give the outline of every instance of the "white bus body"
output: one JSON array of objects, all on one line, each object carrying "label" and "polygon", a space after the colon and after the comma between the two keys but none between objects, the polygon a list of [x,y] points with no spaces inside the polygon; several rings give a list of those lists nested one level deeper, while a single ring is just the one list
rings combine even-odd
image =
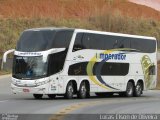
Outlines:
[{"label": "white bus body", "polygon": [[53,98],[57,95],[64,95],[68,98],[72,98],[76,94],[80,98],[84,98],[88,97],[90,93],[95,93],[99,96],[117,93],[128,96],[140,96],[143,90],[152,89],[156,87],[157,73],[157,59],[156,61],[157,43],[155,37],[149,37],[116,33],[96,31],[90,30],[79,29],[59,28],[37,28],[35,29],[30,29],[23,32],[17,44],[16,49],[14,53],[13,68],[13,72],[11,86],[13,93],[29,93],[33,94],[35,98],[41,98],[45,94],[52,98]]}]

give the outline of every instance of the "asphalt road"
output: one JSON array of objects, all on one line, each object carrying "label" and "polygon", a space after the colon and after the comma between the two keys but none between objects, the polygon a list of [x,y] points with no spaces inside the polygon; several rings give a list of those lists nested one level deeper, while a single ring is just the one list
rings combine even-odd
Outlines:
[{"label": "asphalt road", "polygon": [[21,94],[12,94],[10,90],[10,76],[0,77],[0,115],[0,120],[6,120],[3,118],[10,117],[18,118],[14,120],[49,120],[47,119],[54,120],[63,120],[61,119],[70,120],[79,120],[83,119],[90,120],[100,120],[100,116],[102,114],[140,114],[153,113],[160,114],[160,91],[157,90],[147,91],[141,96],[143,97],[131,97],[133,98],[120,97],[117,95],[112,96],[114,97],[99,98],[93,94],[92,93],[91,98],[87,99],[83,99],[83,100],[75,98],[71,100],[64,99],[63,97],[57,97],[56,99],[52,100],[48,99],[46,95],[42,100],[36,100],[31,96],[33,95]]}]

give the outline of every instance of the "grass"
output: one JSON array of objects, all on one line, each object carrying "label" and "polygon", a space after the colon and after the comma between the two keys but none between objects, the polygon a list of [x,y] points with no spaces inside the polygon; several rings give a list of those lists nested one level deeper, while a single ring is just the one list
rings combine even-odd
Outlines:
[{"label": "grass", "polygon": [[11,74],[11,71],[7,71],[3,70],[3,72],[1,69],[0,73],[0,77],[2,75]]},{"label": "grass", "polygon": [[117,32],[131,34],[141,35],[148,36],[153,36],[157,38],[158,39],[160,39],[160,22],[152,19],[136,18],[133,19],[132,17],[124,16],[119,12],[117,12],[113,14],[107,13],[100,16],[95,16],[97,17],[90,18],[90,23],[96,27],[94,28],[96,28],[100,30],[106,31]]},{"label": "grass", "polygon": [[17,41],[22,31],[26,29],[40,27],[58,27],[62,26],[76,28],[92,29],[97,30],[107,31],[124,33],[131,34],[142,35],[149,36],[153,36],[160,40],[160,22],[152,19],[136,18],[134,19],[128,16],[124,17],[120,12],[116,12],[115,14],[106,13],[104,14],[86,18],[85,20],[73,18],[69,19],[54,20],[50,18],[37,18],[27,19],[23,18],[11,19],[0,19],[0,56],[2,56],[3,52],[9,49],[14,48],[15,48]]}]

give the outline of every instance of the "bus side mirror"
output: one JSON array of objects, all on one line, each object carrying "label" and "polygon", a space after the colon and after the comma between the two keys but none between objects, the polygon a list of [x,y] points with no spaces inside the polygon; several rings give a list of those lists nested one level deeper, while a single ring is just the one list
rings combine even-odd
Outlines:
[{"label": "bus side mirror", "polygon": [[7,55],[15,51],[15,49],[11,49],[11,50],[6,51],[3,55],[1,67],[1,71],[3,68],[3,63],[6,63],[7,59]]}]

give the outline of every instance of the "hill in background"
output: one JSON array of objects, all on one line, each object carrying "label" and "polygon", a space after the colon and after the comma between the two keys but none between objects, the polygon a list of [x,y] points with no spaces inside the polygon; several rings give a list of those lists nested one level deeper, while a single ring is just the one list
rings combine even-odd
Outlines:
[{"label": "hill in background", "polygon": [[[130,2],[126,0],[0,0],[0,17],[3,18],[26,18],[45,17],[54,19],[63,18],[77,18],[79,19],[86,18],[103,14],[107,12],[112,13],[110,14],[117,12],[117,11],[122,13],[123,15],[128,16],[135,18],[139,18],[141,17],[146,18],[150,18],[158,20],[160,20],[160,12],[157,11],[148,7],[142,5],[138,5],[134,3]],[[159,0],[152,0],[152,3],[157,3],[155,2]],[[146,0],[139,0],[142,4],[144,2],[141,2]]]}]

